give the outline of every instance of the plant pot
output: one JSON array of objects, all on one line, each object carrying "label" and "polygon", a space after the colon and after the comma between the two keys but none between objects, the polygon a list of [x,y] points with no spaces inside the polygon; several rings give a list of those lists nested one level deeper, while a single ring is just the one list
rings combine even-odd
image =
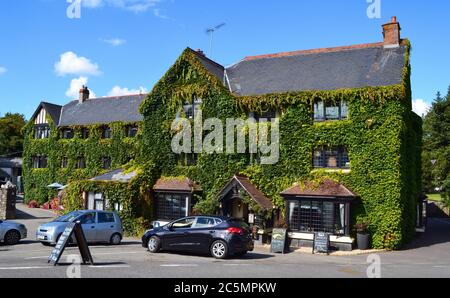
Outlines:
[{"label": "plant pot", "polygon": [[358,249],[362,250],[366,250],[370,248],[369,247],[370,235],[367,233],[357,233],[357,243]]}]

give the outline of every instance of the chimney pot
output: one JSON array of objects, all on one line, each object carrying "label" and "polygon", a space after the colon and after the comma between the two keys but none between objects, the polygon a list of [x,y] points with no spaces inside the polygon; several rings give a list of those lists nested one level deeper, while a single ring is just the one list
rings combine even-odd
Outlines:
[{"label": "chimney pot", "polygon": [[203,56],[206,56],[204,52],[202,51],[204,50],[198,49],[197,48],[196,52]]},{"label": "chimney pot", "polygon": [[397,20],[396,16],[391,17],[391,22],[386,24],[382,25],[383,30],[384,44],[386,46],[397,46],[399,45],[401,40],[400,33],[401,29],[400,25]]},{"label": "chimney pot", "polygon": [[82,103],[89,99],[90,92],[88,88],[88,87],[83,85],[79,92],[79,103]]}]

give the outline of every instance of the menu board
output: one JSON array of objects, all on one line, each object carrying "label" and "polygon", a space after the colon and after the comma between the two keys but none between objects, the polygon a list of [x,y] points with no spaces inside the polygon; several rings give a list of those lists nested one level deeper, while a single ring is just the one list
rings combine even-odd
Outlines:
[{"label": "menu board", "polygon": [[319,232],[314,234],[313,249],[313,253],[317,252],[318,253],[325,253],[329,254],[330,240],[330,234],[321,232]]},{"label": "menu board", "polygon": [[274,228],[272,232],[271,251],[271,252],[276,253],[285,253],[286,251],[286,243],[287,229],[280,229]]},{"label": "menu board", "polygon": [[61,235],[56,245],[52,251],[48,259],[48,263],[52,263],[56,266],[58,263],[73,234],[75,235],[75,238],[84,264],[88,263],[94,266],[94,263],[84,234],[80,222],[74,223],[68,223],[64,231]]}]

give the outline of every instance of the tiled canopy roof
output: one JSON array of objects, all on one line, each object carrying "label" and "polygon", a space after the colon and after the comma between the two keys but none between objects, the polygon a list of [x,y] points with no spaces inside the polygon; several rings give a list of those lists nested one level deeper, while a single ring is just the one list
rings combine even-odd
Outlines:
[{"label": "tiled canopy roof", "polygon": [[272,201],[263,193],[250,181],[248,177],[241,175],[235,175],[227,184],[221,191],[218,196],[222,200],[232,189],[233,185],[237,184],[241,186],[253,200],[266,210],[270,210],[274,208]]},{"label": "tiled canopy roof", "polygon": [[285,197],[289,196],[304,197],[324,197],[347,198],[355,198],[359,196],[354,193],[343,185],[333,180],[329,179],[326,179],[319,183],[308,181],[304,185],[296,184],[290,188],[282,192],[281,195]]},{"label": "tiled canopy roof", "polygon": [[188,178],[176,178],[178,177],[173,178],[161,177],[156,183],[154,187],[154,190],[159,191],[171,191],[190,192],[194,192],[201,191],[202,190],[200,186]]}]

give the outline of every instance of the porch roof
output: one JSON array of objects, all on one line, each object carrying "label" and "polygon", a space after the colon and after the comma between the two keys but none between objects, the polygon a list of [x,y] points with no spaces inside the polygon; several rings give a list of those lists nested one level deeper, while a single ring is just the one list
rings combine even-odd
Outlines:
[{"label": "porch roof", "polygon": [[295,184],[281,193],[281,196],[286,197],[315,197],[338,198],[348,198],[353,199],[359,196],[353,192],[343,185],[333,180],[329,179],[326,179],[318,183],[310,181],[308,181],[302,185],[298,183]]},{"label": "porch roof", "polygon": [[202,191],[201,187],[198,184],[186,177],[161,177],[156,183],[153,189],[156,191],[171,191],[188,192],[190,193]]},{"label": "porch roof", "polygon": [[251,198],[262,207],[267,210],[273,209],[274,206],[271,200],[266,196],[250,181],[248,177],[241,175],[235,175],[225,186],[221,191],[218,196],[221,201],[232,189],[233,184],[237,183],[239,185],[244,189]]}]

